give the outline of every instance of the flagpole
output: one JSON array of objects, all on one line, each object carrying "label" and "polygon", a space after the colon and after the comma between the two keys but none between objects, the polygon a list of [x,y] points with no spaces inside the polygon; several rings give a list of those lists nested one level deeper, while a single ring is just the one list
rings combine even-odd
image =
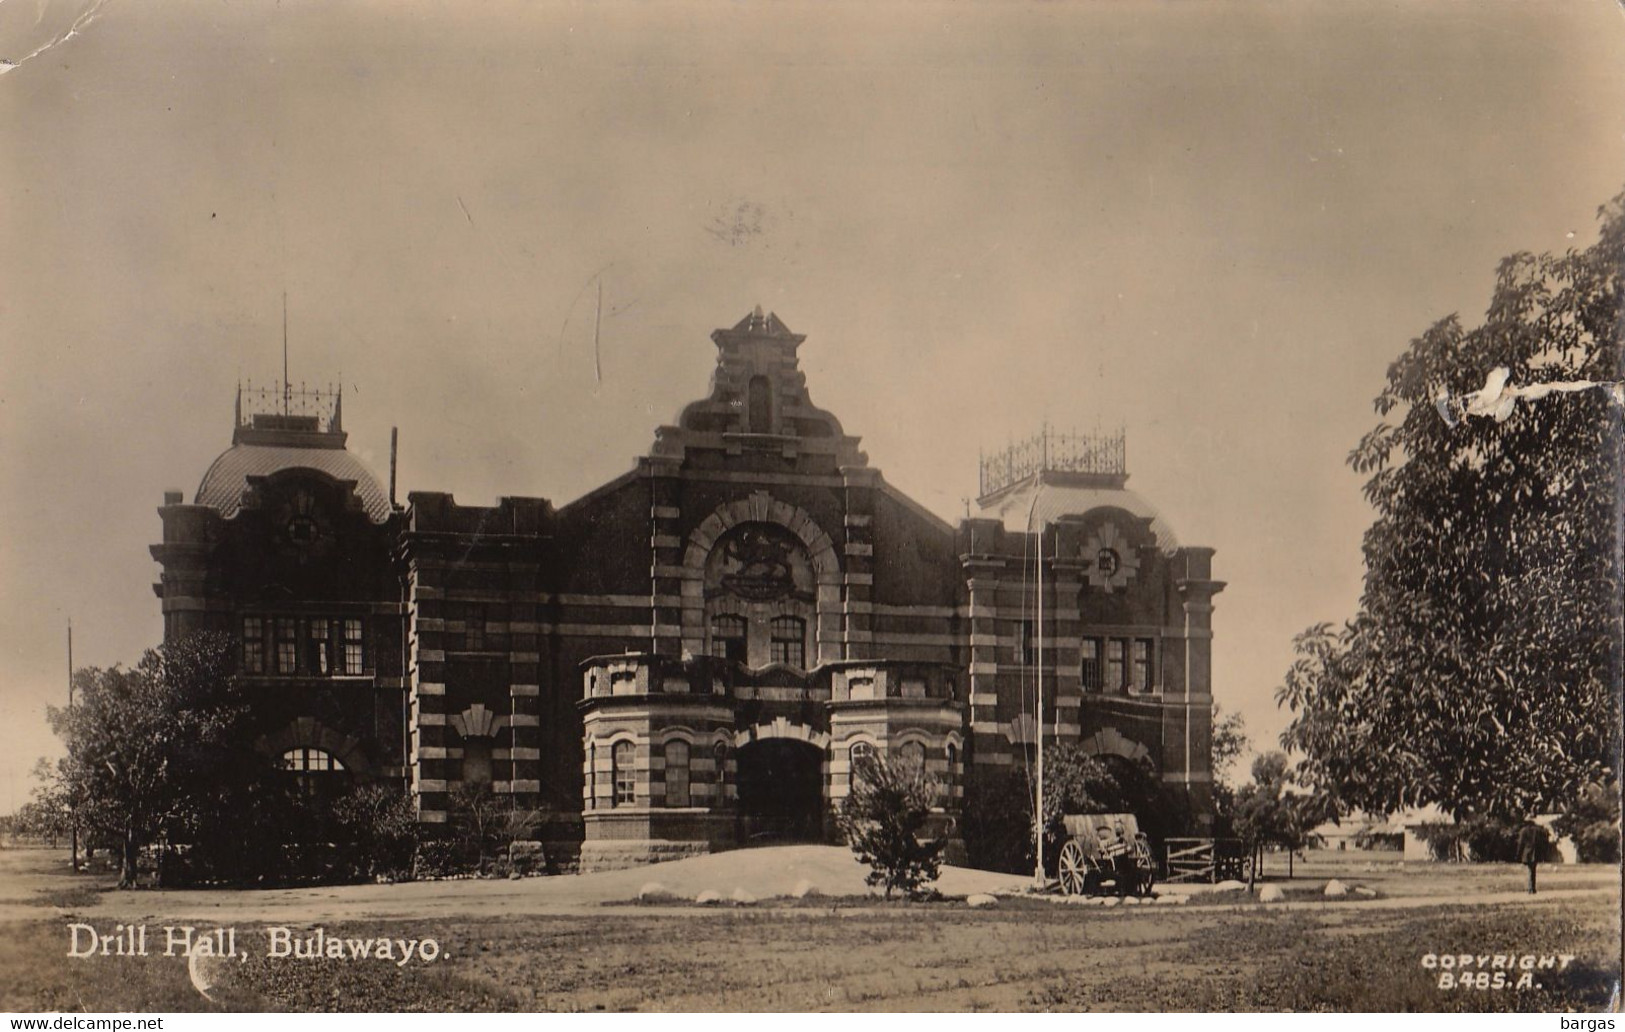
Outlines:
[{"label": "flagpole", "polygon": [[[70,851],[72,866],[75,873],[80,870],[76,805],[70,792]],[[67,627],[68,704],[71,715],[74,704],[72,624],[70,616]]]}]

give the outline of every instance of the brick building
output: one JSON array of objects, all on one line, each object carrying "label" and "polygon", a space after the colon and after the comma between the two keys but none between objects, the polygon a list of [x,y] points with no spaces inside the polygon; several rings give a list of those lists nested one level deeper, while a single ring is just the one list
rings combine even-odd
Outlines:
[{"label": "brick building", "polygon": [[833,415],[813,405],[797,363],[802,337],[759,310],[714,335],[718,358],[710,396],[688,405],[629,472],[562,508],[542,499],[502,498],[495,507],[461,506],[447,493],[413,492],[401,507],[344,447],[340,405],[309,415],[239,414],[232,447],[209,469],[192,504],[167,494],[159,559],[166,637],[208,627],[240,636],[244,673],[266,688],[264,747],[304,777],[395,780],[410,790],[425,824],[444,823],[455,787],[480,782],[548,815],[544,836],[596,868],[774,838],[826,838],[856,758],[868,750],[921,761],[943,786],[938,824],[951,831],[964,799],[967,771],[1024,763],[1038,735],[1033,691],[1043,676],[1045,735],[1144,769],[1204,813],[1209,806],[1210,665],[1211,549],[1182,546],[1157,512],[1127,488],[1122,438],[1041,437],[983,462],[979,515],[951,526],[891,487]]}]

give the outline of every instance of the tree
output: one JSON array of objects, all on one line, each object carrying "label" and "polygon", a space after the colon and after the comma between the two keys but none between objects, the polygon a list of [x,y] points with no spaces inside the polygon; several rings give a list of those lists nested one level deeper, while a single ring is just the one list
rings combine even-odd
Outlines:
[{"label": "tree", "polygon": [[1233,824],[1236,799],[1235,787],[1230,784],[1230,776],[1237,760],[1250,749],[1251,744],[1242,715],[1238,712],[1224,712],[1216,703],[1213,708],[1212,734],[1210,740],[1210,767],[1212,774],[1212,790],[1216,822],[1215,833],[1226,834]]},{"label": "tree", "polygon": [[1312,829],[1328,818],[1332,812],[1324,795],[1292,791],[1293,779],[1287,756],[1277,750],[1261,754],[1252,765],[1252,782],[1237,791],[1235,802],[1235,825],[1238,832],[1257,854],[1264,845],[1276,845],[1288,852],[1289,878],[1293,871],[1293,856],[1307,845]]},{"label": "tree", "polygon": [[916,763],[870,756],[859,760],[852,773],[852,786],[840,809],[839,827],[858,859],[872,868],[865,881],[871,886],[883,886],[888,899],[896,889],[914,899],[938,877],[944,839],[921,840],[919,835],[941,790],[937,782]]},{"label": "tree", "polygon": [[1460,819],[1477,813],[1515,821],[1531,810],[1565,810],[1580,786],[1616,779],[1621,727],[1621,477],[1625,462],[1619,408],[1605,391],[1588,390],[1517,402],[1493,418],[1442,419],[1436,401],[1478,390],[1499,367],[1518,385],[1580,380],[1613,381],[1620,377],[1621,254],[1625,251],[1625,194],[1600,210],[1600,240],[1591,247],[1558,255],[1515,254],[1501,263],[1484,323],[1466,330],[1454,315],[1431,326],[1391,366],[1375,405],[1381,419],[1348,457],[1378,515],[1364,538],[1365,584],[1358,614],[1340,627],[1320,623],[1296,637],[1296,658],[1276,696],[1294,714],[1281,743],[1304,754],[1303,775],[1336,795],[1343,807],[1385,812],[1433,803]]},{"label": "tree", "polygon": [[1213,708],[1212,731],[1210,742],[1210,765],[1215,785],[1228,780],[1235,763],[1251,746],[1244,719],[1239,712],[1225,712],[1216,703]]},{"label": "tree", "polygon": [[134,886],[140,850],[161,837],[186,827],[209,797],[219,798],[238,755],[249,708],[242,687],[233,675],[233,644],[227,636],[202,633],[148,652],[136,668],[87,668],[75,671],[76,703],[72,708],[47,708],[53,730],[64,740],[69,754],[56,765],[56,780],[65,800],[76,806],[80,824],[104,833],[120,845],[120,886]]}]

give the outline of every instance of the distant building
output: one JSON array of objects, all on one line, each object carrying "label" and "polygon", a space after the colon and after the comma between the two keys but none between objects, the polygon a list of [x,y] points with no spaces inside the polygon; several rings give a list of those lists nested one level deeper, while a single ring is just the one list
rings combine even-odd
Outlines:
[{"label": "distant building", "polygon": [[[834,416],[811,403],[796,355],[804,338],[760,310],[714,335],[718,360],[709,397],[690,404],[628,473],[560,509],[541,499],[503,497],[495,507],[461,506],[448,494],[415,491],[401,507],[344,447],[339,399],[314,396],[315,414],[290,414],[289,395],[261,400],[272,412],[239,413],[232,446],[211,466],[191,504],[167,494],[158,559],[167,638],[208,627],[238,636],[244,674],[263,690],[263,747],[301,777],[334,787],[359,779],[400,782],[427,825],[445,822],[455,787],[476,782],[545,812],[554,849],[580,847],[584,867],[613,866],[767,839],[824,839],[864,751],[920,761],[942,784],[938,827],[953,832],[971,771],[1022,765],[1038,738],[1033,695],[1042,656],[1045,735],[1158,777],[1203,822],[1210,809],[1211,653],[1212,549],[1183,546],[1157,511],[1128,489],[1122,437],[1043,436],[983,461],[980,515],[950,526],[890,486]],[[1037,551],[1042,550],[1044,599],[1039,625]]]}]

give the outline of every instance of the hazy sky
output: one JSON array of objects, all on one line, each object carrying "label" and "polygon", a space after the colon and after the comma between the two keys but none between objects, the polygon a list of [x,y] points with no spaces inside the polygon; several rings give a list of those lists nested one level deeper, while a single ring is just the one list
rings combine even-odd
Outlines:
[{"label": "hazy sky", "polygon": [[[42,708],[65,697],[64,627],[71,614],[79,664],[131,663],[162,634],[151,556],[164,489],[191,491],[230,436],[235,382],[279,377],[282,294],[287,291],[293,380],[345,383],[350,446],[385,474],[390,426],[401,428],[400,485],[488,503],[500,494],[546,496],[561,505],[626,470],[685,402],[704,394],[715,354],[707,335],[761,303],[809,338],[801,352],[813,399],[839,416],[891,482],[947,518],[976,490],[977,451],[1054,424],[1127,426],[1131,485],[1158,505],[1186,543],[1216,547],[1215,694],[1268,743],[1284,723],[1272,700],[1297,630],[1354,612],[1368,512],[1344,457],[1367,428],[1388,361],[1438,316],[1481,314],[1502,255],[1589,243],[1597,207],[1625,186],[1625,17],[1611,0],[1541,3],[531,4],[12,0],[1,11],[0,152],[0,811],[26,799],[33,758],[55,751]],[[593,379],[591,277],[604,268],[603,382]]]}]

